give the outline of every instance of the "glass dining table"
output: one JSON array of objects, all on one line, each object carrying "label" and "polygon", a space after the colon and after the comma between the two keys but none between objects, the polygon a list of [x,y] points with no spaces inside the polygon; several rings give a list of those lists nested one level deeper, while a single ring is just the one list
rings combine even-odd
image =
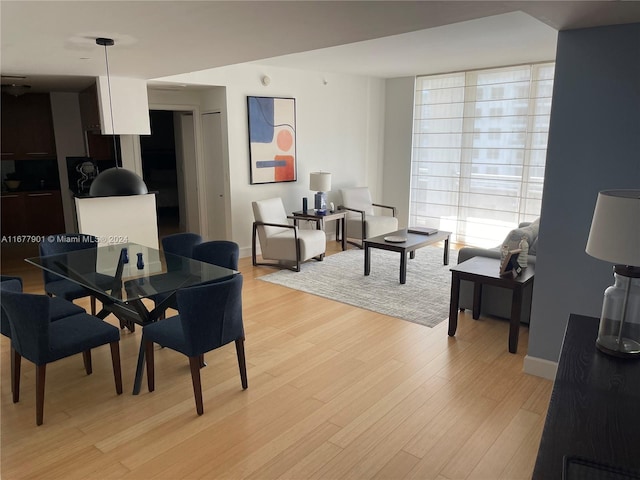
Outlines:
[{"label": "glass dining table", "polygon": [[[25,259],[28,263],[80,285],[101,302],[102,308],[95,316],[104,319],[111,313],[119,319],[121,327],[127,326],[132,332],[137,324],[143,326],[159,320],[168,306],[175,304],[176,292],[181,288],[204,283],[223,280],[239,273],[234,270],[172,254],[134,243],[121,244],[82,249],[54,255],[29,258]],[[137,395],[140,391],[144,366],[144,347],[141,342],[138,358],[133,390],[133,394]],[[154,298],[154,308],[149,309],[142,299]]]}]

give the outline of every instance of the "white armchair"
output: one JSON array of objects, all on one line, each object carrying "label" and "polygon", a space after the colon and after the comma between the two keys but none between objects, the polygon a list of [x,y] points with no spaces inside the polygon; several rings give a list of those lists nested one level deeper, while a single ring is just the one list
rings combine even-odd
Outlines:
[{"label": "white armchair", "polygon": [[[398,221],[396,217],[396,207],[373,203],[368,187],[343,188],[341,191],[343,203],[342,208],[349,211],[346,218],[346,234],[347,238],[352,238],[361,240],[393,232],[398,230]],[[376,215],[376,211],[375,207],[391,213],[390,215],[380,214]],[[351,241],[348,242],[362,249],[362,244]]]},{"label": "white armchair", "polygon": [[[283,203],[279,197],[270,199],[252,202],[252,206],[255,220],[253,224],[252,247],[252,260],[254,266],[259,265],[274,266],[280,268],[285,268],[295,271],[300,271],[300,263],[313,258],[321,262],[324,258],[326,247],[326,236],[324,230],[301,230],[296,226],[289,224]],[[268,263],[257,263],[257,247],[256,236],[259,241],[263,260],[272,260]]]}]

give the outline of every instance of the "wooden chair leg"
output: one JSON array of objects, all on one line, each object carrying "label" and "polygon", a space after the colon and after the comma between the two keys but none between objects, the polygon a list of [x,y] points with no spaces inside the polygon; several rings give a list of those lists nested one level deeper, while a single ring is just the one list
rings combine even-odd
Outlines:
[{"label": "wooden chair leg", "polygon": [[19,401],[20,385],[21,361],[21,355],[11,346],[12,366],[12,383],[13,403],[17,403]]},{"label": "wooden chair leg", "polygon": [[235,342],[238,361],[242,385],[243,389],[247,389],[248,385],[246,369],[246,364],[244,348],[244,338],[238,338]]},{"label": "wooden chair leg", "polygon": [[38,426],[43,424],[44,395],[45,391],[46,364],[36,365],[36,423]]},{"label": "wooden chair leg", "polygon": [[11,348],[10,360],[10,364],[11,370],[10,369],[11,379],[11,391],[13,395],[15,388],[15,353],[13,348]]},{"label": "wooden chair leg", "polygon": [[120,358],[119,341],[110,343],[112,362],[116,391],[118,395],[122,394],[123,390],[122,383],[122,379]]},{"label": "wooden chair leg", "polygon": [[92,373],[92,365],[91,350],[87,350],[83,352],[82,351],[83,357],[84,365],[87,375],[91,375]]},{"label": "wooden chair leg", "polygon": [[91,310],[91,314],[95,316],[96,314],[96,298],[95,296],[91,296],[90,298]]},{"label": "wooden chair leg", "polygon": [[200,360],[200,368],[203,368],[207,366],[206,362],[205,361],[204,354],[203,354],[199,356]]},{"label": "wooden chair leg", "polygon": [[153,342],[145,340],[145,351],[147,370],[147,376],[148,388],[149,392],[153,392],[155,388],[154,369],[154,357]]},{"label": "wooden chair leg", "polygon": [[202,416],[203,412],[203,404],[201,383],[200,370],[200,355],[196,356],[190,357],[189,358],[192,380],[194,395],[196,406],[197,414]]}]

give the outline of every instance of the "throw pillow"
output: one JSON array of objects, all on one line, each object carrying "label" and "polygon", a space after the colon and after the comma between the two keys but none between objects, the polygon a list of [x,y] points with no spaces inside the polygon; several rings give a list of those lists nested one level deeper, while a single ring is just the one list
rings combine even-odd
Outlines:
[{"label": "throw pillow", "polygon": [[539,219],[536,220],[526,227],[518,228],[510,231],[503,243],[503,250],[505,245],[510,250],[518,249],[521,241],[523,237],[526,237],[529,247],[529,253],[531,253],[531,246],[535,244],[538,236],[539,224]]}]

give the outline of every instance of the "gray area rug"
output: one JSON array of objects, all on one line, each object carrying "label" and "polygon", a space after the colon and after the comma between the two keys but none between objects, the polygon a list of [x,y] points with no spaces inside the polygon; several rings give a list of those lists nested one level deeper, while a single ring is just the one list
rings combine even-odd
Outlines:
[{"label": "gray area rug", "polygon": [[[433,327],[448,318],[451,275],[449,267],[443,265],[443,248],[428,246],[417,250],[415,259],[408,259],[407,268],[407,282],[403,286],[399,282],[400,253],[371,249],[371,274],[364,277],[364,251],[356,248],[328,256],[321,262],[311,260],[303,264],[300,272],[281,270],[258,278],[259,279],[398,318],[429,327]],[[457,252],[452,250],[450,254],[450,266],[456,264]]]}]

